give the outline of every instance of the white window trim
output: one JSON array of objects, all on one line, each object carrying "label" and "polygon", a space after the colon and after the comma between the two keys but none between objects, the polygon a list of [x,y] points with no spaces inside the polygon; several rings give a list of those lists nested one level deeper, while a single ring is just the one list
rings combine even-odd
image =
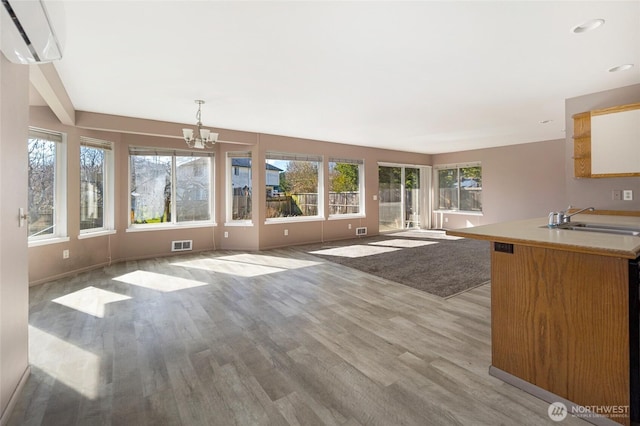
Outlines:
[{"label": "white window trim", "polygon": [[366,218],[366,215],[361,213],[352,213],[348,214],[341,214],[331,215],[326,219],[328,220],[343,220],[355,218],[362,219],[362,218]]},{"label": "white window trim", "polygon": [[[313,161],[318,163],[318,186],[317,191],[318,197],[318,214],[313,216],[294,216],[270,218],[265,218],[265,224],[292,222],[303,222],[325,220],[325,198],[327,197],[324,192],[324,175],[325,163],[324,156],[320,155],[295,153],[267,152],[265,159],[265,163],[270,160],[278,160],[278,158],[271,158],[270,156],[279,156],[283,158],[283,161]],[[265,181],[266,179],[266,166],[265,168]],[[265,200],[265,207],[266,205],[266,198]]]},{"label": "white window trim", "polygon": [[323,221],[325,220],[324,216],[291,216],[287,217],[267,218],[265,221],[265,225],[268,225],[280,223],[307,222]]},{"label": "white window trim", "polygon": [[226,222],[225,221],[224,226],[229,227],[253,227],[254,223],[250,220],[234,220],[236,221]]},{"label": "white window trim", "polygon": [[[104,149],[104,156],[105,160],[104,169],[104,180],[106,187],[103,196],[103,227],[80,230],[78,239],[82,239],[92,236],[100,236],[115,233],[115,220],[114,222],[115,212],[114,204],[115,196],[115,185],[114,144],[109,141],[100,141],[101,143],[110,145],[110,149]],[[80,150],[82,147],[82,137],[81,141]]]},{"label": "white window trim", "polygon": [[[434,165],[432,169],[433,171],[433,175],[432,179],[434,183],[434,204],[439,202],[437,200],[439,196],[437,193],[439,189],[439,185],[438,170],[457,168],[458,169],[470,167],[482,167],[481,161],[476,161],[474,162],[443,164]],[[455,214],[477,216],[482,216],[484,210],[478,211],[454,209],[456,210],[434,208],[433,212],[438,213]]]},{"label": "white window trim", "polygon": [[[131,218],[131,163],[130,159],[131,155],[131,149],[151,152],[150,154],[155,151],[155,155],[172,155],[171,170],[172,199],[174,199],[176,184],[176,156],[185,156],[192,152],[198,153],[197,151],[183,150],[175,150],[143,146],[134,147],[132,146],[128,155],[127,175],[128,183],[128,195],[127,199],[128,213],[128,225],[126,232],[178,229],[208,227],[213,227],[217,226],[215,219],[215,189],[214,185],[215,167],[215,154],[206,157],[210,157],[209,166],[209,181],[210,219],[203,221],[185,221],[183,222],[173,221],[169,223],[137,224],[132,223]],[[171,202],[171,217],[176,219],[176,202]],[[136,155],[145,155],[141,153]]]},{"label": "white window trim", "polygon": [[218,223],[212,222],[182,222],[179,224],[168,223],[166,224],[137,224],[133,226],[126,229],[125,232],[141,232],[156,231],[171,230],[193,228],[209,228],[216,227]]},{"label": "white window trim", "polygon": [[[225,226],[253,226],[253,222],[252,219],[241,219],[233,220],[233,188],[232,184],[233,178],[232,176],[235,175],[235,169],[240,169],[231,165],[233,158],[249,158],[251,162],[250,178],[252,181],[254,172],[253,168],[254,164],[251,153],[248,150],[243,152],[227,152],[226,157],[226,163],[227,165],[226,170],[230,171],[226,175],[226,198],[225,196],[226,215]],[[251,185],[252,194],[251,195],[251,201],[253,206],[253,185]],[[253,207],[252,209],[252,216],[253,214]]]},{"label": "white window trim", "polygon": [[[365,217],[366,208],[365,203],[366,198],[365,195],[365,187],[364,183],[365,177],[365,166],[364,159],[357,161],[359,168],[358,184],[359,188],[359,212],[357,213],[331,214],[327,215],[329,220],[333,219],[346,218],[360,218]],[[347,163],[348,161],[343,160],[335,158],[329,158],[327,163],[327,167],[329,167],[329,163],[333,162],[338,163]],[[327,192],[327,197],[329,196],[329,192]]]},{"label": "white window trim", "polygon": [[30,130],[60,135],[61,141],[56,143],[55,147],[56,163],[54,177],[55,182],[53,210],[54,210],[54,233],[38,236],[28,237],[28,246],[30,247],[69,241],[67,229],[67,175],[68,171],[67,162],[67,134],[60,132],[33,127],[29,127]]},{"label": "white window trim", "polygon": [[61,243],[67,242],[71,241],[69,237],[50,237],[45,239],[41,239],[29,240],[28,243],[28,247],[35,247]]}]

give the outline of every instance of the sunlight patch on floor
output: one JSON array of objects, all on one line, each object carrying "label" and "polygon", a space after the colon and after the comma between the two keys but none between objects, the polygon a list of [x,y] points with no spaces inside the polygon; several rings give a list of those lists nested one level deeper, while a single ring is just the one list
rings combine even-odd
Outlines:
[{"label": "sunlight patch on floor", "polygon": [[422,241],[418,240],[398,239],[389,239],[391,240],[386,240],[368,243],[371,245],[384,246],[394,247],[411,248],[425,246],[439,243],[436,241]]},{"label": "sunlight patch on floor", "polygon": [[191,288],[209,285],[208,283],[174,276],[139,270],[113,278],[114,280],[133,285],[159,291],[164,292],[171,292]]},{"label": "sunlight patch on floor", "polygon": [[354,258],[369,256],[373,255],[401,250],[401,248],[369,245],[349,245],[351,246],[337,247],[311,251],[308,253],[313,254]]},{"label": "sunlight patch on floor", "polygon": [[172,266],[177,266],[200,269],[218,273],[243,277],[252,277],[285,271],[287,269],[262,265],[249,264],[226,260],[223,258],[215,258],[213,259],[201,259],[179,262],[171,263]]},{"label": "sunlight patch on floor", "polygon": [[456,240],[463,239],[463,237],[453,236],[447,235],[444,231],[430,230],[408,230],[406,231],[401,231],[399,232],[386,234],[386,236],[418,238],[440,239],[445,240]]},{"label": "sunlight patch on floor", "polygon": [[93,400],[99,397],[100,357],[88,351],[82,349],[62,339],[33,326],[29,326],[30,352],[29,360],[31,364],[85,397]]},{"label": "sunlight patch on floor", "polygon": [[105,310],[105,305],[115,302],[131,299],[131,297],[123,295],[91,286],[85,288],[52,300],[54,302],[65,306],[99,318],[104,318]]},{"label": "sunlight patch on floor", "polygon": [[187,261],[170,263],[172,265],[200,269],[220,273],[245,277],[252,277],[286,271],[286,270],[304,268],[320,264],[321,262],[297,259],[284,258],[273,256],[247,253],[207,259],[196,259]]},{"label": "sunlight patch on floor", "polygon": [[319,265],[322,262],[306,260],[287,258],[268,255],[245,253],[244,254],[240,254],[221,257],[220,259],[237,262],[245,264],[250,264],[270,266],[286,269],[296,269]]}]

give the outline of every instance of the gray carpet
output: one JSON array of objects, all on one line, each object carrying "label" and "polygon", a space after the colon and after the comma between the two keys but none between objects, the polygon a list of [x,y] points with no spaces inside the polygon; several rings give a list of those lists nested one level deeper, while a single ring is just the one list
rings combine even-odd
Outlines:
[{"label": "gray carpet", "polygon": [[490,280],[490,242],[448,236],[442,231],[418,230],[409,230],[396,233],[309,245],[299,246],[300,250],[327,260],[338,263],[421,290],[445,298],[455,295],[486,283]]}]

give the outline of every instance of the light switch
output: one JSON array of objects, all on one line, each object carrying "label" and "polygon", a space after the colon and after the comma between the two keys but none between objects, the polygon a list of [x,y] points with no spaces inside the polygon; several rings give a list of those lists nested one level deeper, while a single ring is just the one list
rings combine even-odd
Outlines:
[{"label": "light switch", "polygon": [[633,191],[631,190],[623,190],[623,200],[628,201],[633,200]]}]

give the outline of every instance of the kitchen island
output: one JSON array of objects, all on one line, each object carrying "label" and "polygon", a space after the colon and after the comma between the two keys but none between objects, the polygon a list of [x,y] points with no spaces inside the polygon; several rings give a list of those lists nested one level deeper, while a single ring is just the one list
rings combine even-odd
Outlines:
[{"label": "kitchen island", "polygon": [[[573,413],[595,424],[630,424],[639,420],[640,410],[638,282],[638,257],[640,253],[640,236],[587,231],[548,228],[546,218],[542,218],[447,231],[452,235],[491,241],[491,268],[492,364],[489,370],[491,374],[548,402],[562,402]],[[640,228],[640,217],[612,215],[581,214],[573,216],[570,221]]]}]

